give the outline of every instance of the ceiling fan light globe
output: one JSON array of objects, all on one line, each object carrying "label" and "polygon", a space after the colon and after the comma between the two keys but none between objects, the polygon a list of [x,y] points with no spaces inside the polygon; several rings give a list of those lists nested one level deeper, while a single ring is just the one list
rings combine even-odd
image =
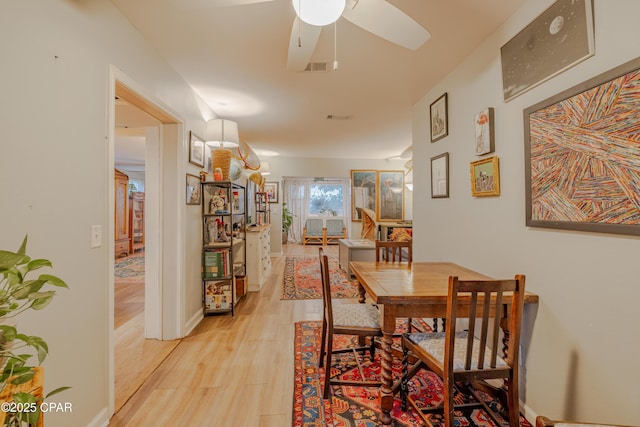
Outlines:
[{"label": "ceiling fan light globe", "polygon": [[346,4],[346,0],[291,0],[297,16],[305,23],[316,26],[324,26],[335,22],[342,14]]}]

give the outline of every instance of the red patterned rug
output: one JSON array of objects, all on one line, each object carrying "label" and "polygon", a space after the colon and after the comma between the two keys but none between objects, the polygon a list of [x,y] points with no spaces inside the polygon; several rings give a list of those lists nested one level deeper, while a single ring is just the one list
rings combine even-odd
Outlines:
[{"label": "red patterned rug", "polygon": [[[322,288],[320,274],[320,262],[318,256],[299,256],[295,257],[286,257],[285,266],[281,297],[282,300],[310,299],[322,299]],[[329,265],[331,281],[331,291],[333,298],[354,298],[358,297],[358,282],[354,279],[348,279],[346,274],[339,266],[339,262],[337,257],[329,257]]]},{"label": "red patterned rug", "polygon": [[[322,381],[318,366],[318,352],[321,322],[306,321],[295,323],[295,357],[293,427],[311,426],[338,427],[366,427],[379,425],[379,389],[353,386],[332,386],[332,395],[330,400],[323,400],[321,389]],[[442,382],[436,375],[423,369],[410,381],[409,392],[413,399],[427,406],[438,405],[442,400]],[[456,411],[456,425],[474,427],[497,427],[483,409],[472,409],[467,411]],[[357,369],[353,353],[334,355],[331,368],[331,376],[353,377]],[[396,396],[392,413],[394,427],[407,426],[415,427],[424,425],[417,413],[410,408],[407,412],[402,412],[399,396]],[[497,413],[500,409],[500,404],[489,397],[475,390],[459,388],[454,399],[460,403],[481,398]],[[372,363],[367,357],[360,359],[368,379],[379,380],[381,370],[379,352]],[[343,336],[335,336],[335,347],[351,345],[351,337]],[[443,422],[441,414],[432,414],[429,419],[434,427],[440,427]],[[401,370],[400,361],[394,360],[393,369],[395,378],[399,377]],[[521,416],[521,427],[532,426]],[[426,324],[417,325],[421,329]],[[503,426],[508,426],[507,420]],[[399,330],[403,329],[399,323]]]}]

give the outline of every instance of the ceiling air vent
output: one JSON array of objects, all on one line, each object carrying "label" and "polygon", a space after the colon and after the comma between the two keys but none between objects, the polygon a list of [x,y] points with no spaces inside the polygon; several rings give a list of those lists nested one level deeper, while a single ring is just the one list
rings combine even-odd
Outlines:
[{"label": "ceiling air vent", "polygon": [[326,117],[327,120],[350,120],[352,119],[352,115],[342,115],[328,114]]},{"label": "ceiling air vent", "polygon": [[329,65],[329,61],[324,60],[326,61],[313,61],[309,62],[304,70],[304,72],[320,73],[328,72],[330,68]]}]

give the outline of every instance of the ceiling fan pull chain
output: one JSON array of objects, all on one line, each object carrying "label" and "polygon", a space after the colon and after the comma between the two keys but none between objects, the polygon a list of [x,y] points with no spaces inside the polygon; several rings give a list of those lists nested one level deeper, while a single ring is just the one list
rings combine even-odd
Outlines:
[{"label": "ceiling fan pull chain", "polygon": [[333,71],[337,71],[338,69],[337,50],[337,22],[338,21],[334,22],[334,54]]}]

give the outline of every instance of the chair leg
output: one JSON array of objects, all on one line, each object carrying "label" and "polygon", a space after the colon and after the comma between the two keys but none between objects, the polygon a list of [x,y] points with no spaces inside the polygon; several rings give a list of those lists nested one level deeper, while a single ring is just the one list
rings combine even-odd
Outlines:
[{"label": "chair leg", "polygon": [[370,337],[370,345],[369,349],[370,355],[370,361],[373,362],[374,362],[375,354],[375,339],[374,337]]},{"label": "chair leg", "polygon": [[403,346],[402,367],[402,373],[400,389],[401,399],[401,407],[402,411],[406,412],[407,410],[408,382],[408,349]]},{"label": "chair leg", "polygon": [[444,427],[454,427],[454,388],[453,379],[445,377],[443,380],[444,389],[443,391],[445,396],[444,397],[443,407],[444,411]]},{"label": "chair leg", "polygon": [[325,363],[325,382],[323,392],[323,399],[329,399],[329,394],[331,379],[330,375],[331,373],[332,348],[333,346],[333,338],[331,334],[328,334],[326,342],[327,350],[326,348]]},{"label": "chair leg", "polygon": [[508,408],[509,420],[510,426],[518,427],[520,426],[519,421],[520,417],[519,410],[519,396],[517,382],[515,383],[510,379],[507,383]]},{"label": "chair leg", "polygon": [[326,345],[327,323],[326,319],[323,315],[323,318],[321,332],[321,342],[319,356],[319,367],[323,367],[324,365],[325,345]]}]

